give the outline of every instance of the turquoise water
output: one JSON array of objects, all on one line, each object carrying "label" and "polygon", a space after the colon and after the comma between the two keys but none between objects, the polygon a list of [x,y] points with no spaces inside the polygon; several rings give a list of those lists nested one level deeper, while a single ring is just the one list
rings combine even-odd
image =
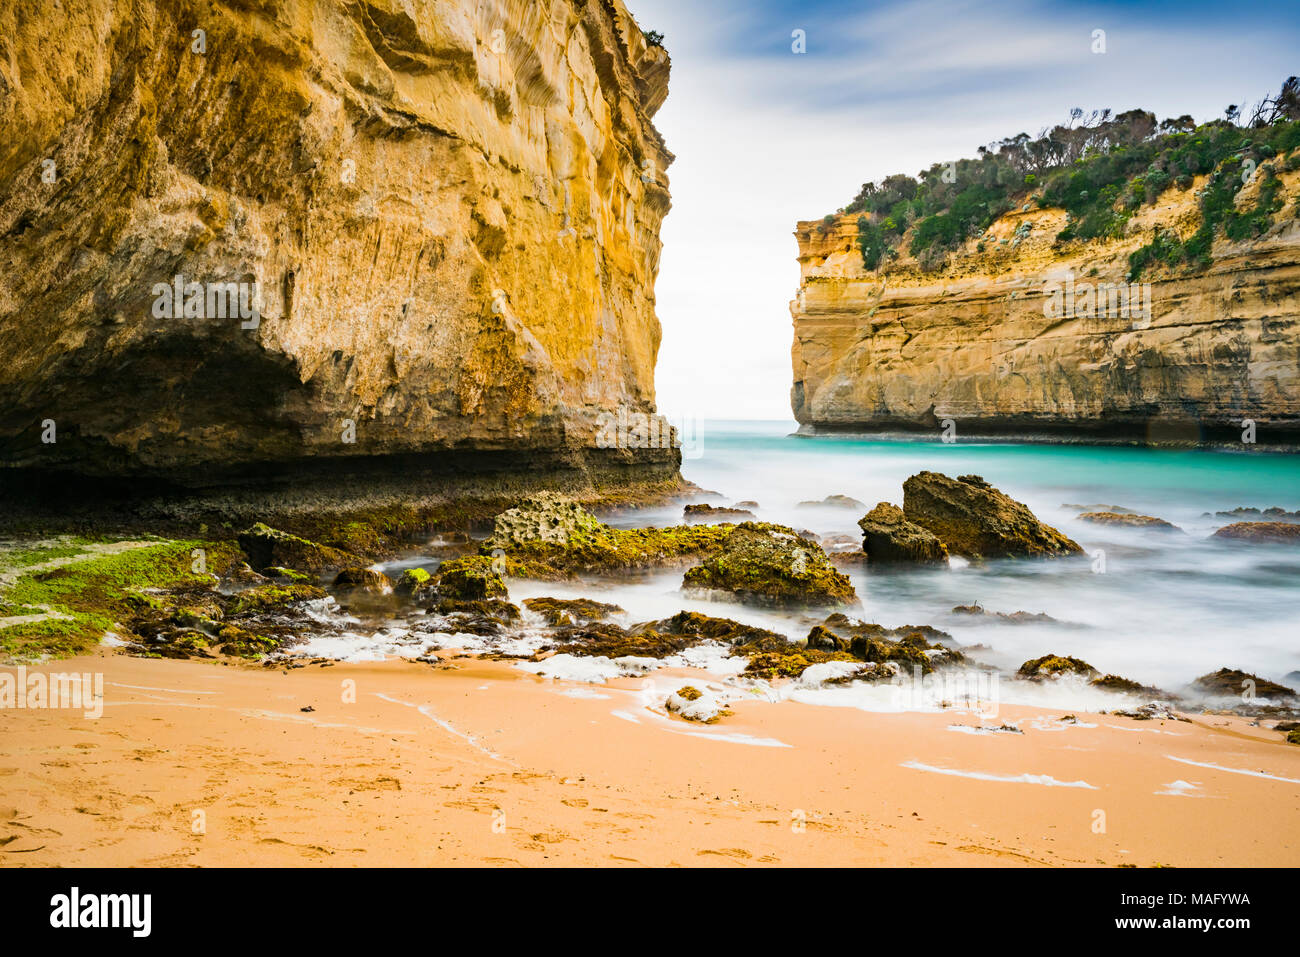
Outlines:
[{"label": "turquoise water", "polygon": [[[851,570],[867,619],[887,625],[931,624],[949,631],[961,642],[987,644],[985,659],[1012,669],[1027,659],[1051,652],[1082,657],[1099,669],[1174,690],[1196,676],[1228,665],[1278,680],[1300,668],[1300,548],[1280,546],[1234,546],[1208,537],[1227,521],[1203,514],[1242,506],[1300,508],[1300,455],[1228,450],[1161,450],[1136,448],[793,437],[793,422],[702,422],[693,430],[682,474],[715,494],[706,499],[716,505],[757,500],[757,517],[824,534],[861,536],[855,524],[862,510],[798,507],[798,502],[843,493],[872,506],[881,500],[902,504],[902,481],[919,470],[979,474],[1104,560],[1052,561],[999,561],[976,566],[958,560],[948,569]],[[1079,521],[1066,504],[1121,506],[1174,522],[1185,534],[1103,528]],[[683,604],[668,578],[629,588],[619,598],[645,613],[674,610]],[[994,612],[1044,612],[1061,621],[1059,625],[976,623],[951,615],[952,606],[975,602]],[[794,615],[777,622],[773,613],[734,609],[731,616],[780,625],[792,636],[806,635],[807,621]],[[680,521],[679,509],[653,514],[654,524]]]}]

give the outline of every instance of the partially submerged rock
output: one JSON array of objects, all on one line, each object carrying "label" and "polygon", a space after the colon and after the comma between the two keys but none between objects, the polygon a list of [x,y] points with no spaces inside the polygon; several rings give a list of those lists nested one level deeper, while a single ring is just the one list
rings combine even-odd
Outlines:
[{"label": "partially submerged rock", "polygon": [[880,502],[858,522],[863,534],[862,549],[871,563],[911,563],[944,564],[948,562],[948,551],[942,542],[928,530],[908,520],[900,508],[887,502]]},{"label": "partially submerged rock", "polygon": [[709,724],[715,723],[721,718],[731,714],[730,710],[725,708],[717,696],[707,689],[701,690],[692,685],[684,685],[671,694],[665,701],[665,706],[668,711],[677,714],[684,719]]},{"label": "partially submerged rock", "polygon": [[904,512],[906,519],[929,530],[953,553],[976,559],[1017,556],[1052,557],[1084,554],[1080,546],[1057,530],[1038,520],[1026,506],[997,490],[979,476],[967,475],[954,479],[940,473],[924,471],[908,478],[904,484]]},{"label": "partially submerged rock", "polygon": [[1182,532],[1178,526],[1157,517],[1142,515],[1133,513],[1109,511],[1090,511],[1078,516],[1080,520],[1095,524],[1111,526],[1141,528],[1150,530]]},{"label": "partially submerged rock", "polygon": [[619,605],[598,602],[590,599],[561,599],[548,597],[527,598],[523,603],[525,608],[543,617],[552,626],[583,624],[606,620],[612,615],[625,613]]},{"label": "partially submerged rock", "polygon": [[1176,713],[1165,703],[1154,701],[1133,709],[1119,709],[1111,711],[1112,715],[1128,717],[1134,720],[1172,720],[1186,722],[1191,722],[1188,718]]},{"label": "partially submerged rock", "polygon": [[394,586],[394,590],[401,595],[415,596],[430,586],[432,581],[432,576],[426,569],[417,567],[405,569]]},{"label": "partially submerged rock", "polygon": [[708,521],[733,522],[739,519],[755,519],[754,513],[744,508],[737,508],[714,506],[706,504],[691,504],[684,507],[684,517],[687,522]]},{"label": "partially submerged rock", "polygon": [[1267,544],[1284,544],[1295,545],[1300,544],[1300,524],[1279,521],[1267,522],[1237,522],[1218,529],[1212,537],[1228,541]]},{"label": "partially submerged rock", "polygon": [[333,581],[334,588],[341,590],[358,591],[378,595],[391,594],[393,590],[393,582],[382,572],[362,567],[353,567],[341,570]]},{"label": "partially submerged rock", "polygon": [[302,584],[278,585],[274,584],[256,587],[233,595],[225,614],[230,617],[248,614],[257,614],[283,609],[296,602],[314,600],[327,597],[327,593],[317,586]]},{"label": "partially submerged rock", "polygon": [[1011,613],[989,611],[977,604],[955,606],[952,610],[952,614],[962,616],[982,618],[1008,624],[1025,624],[1038,623],[1061,624],[1058,620],[1044,613],[1031,613],[1024,611],[1018,611]]},{"label": "partially submerged rock", "polygon": [[1219,511],[1212,514],[1207,512],[1201,517],[1212,517],[1243,520],[1258,520],[1288,522],[1300,522],[1300,511],[1288,511],[1279,507],[1271,507],[1262,510],[1254,507],[1239,507],[1229,511]]},{"label": "partially submerged rock", "polygon": [[1017,678],[1032,680],[1055,679],[1065,675],[1077,675],[1090,678],[1099,674],[1095,668],[1081,659],[1053,654],[1049,654],[1044,656],[1024,662],[1015,674]]},{"label": "partially submerged rock", "polygon": [[1207,694],[1245,698],[1287,698],[1296,696],[1295,690],[1261,677],[1236,669],[1222,668],[1215,672],[1198,677],[1192,683],[1192,687]]},{"label": "partially submerged rock", "polygon": [[823,500],[817,501],[808,500],[799,502],[797,507],[801,508],[816,507],[829,507],[859,510],[866,508],[865,503],[846,495],[840,494],[826,496]]},{"label": "partially submerged rock", "polygon": [[965,663],[965,656],[951,646],[952,638],[946,633],[928,626],[906,625],[890,629],[876,623],[863,623],[836,612],[811,629],[805,642],[809,651],[842,652],[855,660],[877,663],[893,662],[907,669],[918,668],[922,674],[930,674],[936,667]]},{"label": "partially submerged rock", "polygon": [[857,596],[849,579],[833,567],[820,545],[800,537],[789,527],[765,523],[746,522],[731,529],[717,552],[686,572],[683,582],[684,589],[723,593],[740,601],[779,607],[837,606],[856,602]]},{"label": "partially submerged rock", "polygon": [[276,529],[259,522],[238,535],[238,543],[253,569],[260,571],[273,567],[280,567],[302,571],[321,571],[325,569],[364,565],[365,561],[358,556]]},{"label": "partially submerged rock", "polygon": [[436,573],[436,589],[439,596],[453,599],[472,600],[503,598],[508,594],[505,583],[491,558],[479,555],[452,559],[439,566]]}]

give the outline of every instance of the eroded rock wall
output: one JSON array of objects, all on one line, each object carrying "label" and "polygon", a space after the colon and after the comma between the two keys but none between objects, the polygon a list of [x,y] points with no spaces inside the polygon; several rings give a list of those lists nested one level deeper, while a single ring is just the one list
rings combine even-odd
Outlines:
[{"label": "eroded rock wall", "polygon": [[[611,465],[625,475],[676,476],[676,449],[597,449],[594,438],[600,413],[652,411],[659,331],[653,296],[671,155],[650,119],[667,93],[668,55],[647,43],[620,0],[78,0],[39,0],[0,8],[0,463],[9,469],[163,478],[188,485],[334,462],[473,470]],[[178,275],[187,283],[243,283],[256,291],[259,317],[172,315],[157,300]]]},{"label": "eroded rock wall", "polygon": [[[1267,234],[1244,244],[1217,240],[1208,270],[1151,270],[1139,280],[1128,315],[1101,287],[1127,285],[1128,255],[1161,227],[1187,237],[1197,227],[1196,182],[1188,190],[1172,189],[1135,217],[1124,240],[1055,245],[1066,215],[1055,208],[1016,211],[996,220],[985,238],[969,241],[939,272],[925,272],[905,255],[882,273],[867,273],[856,245],[856,215],[799,223],[796,233],[803,282],[791,308],[794,330],[792,407],[804,431],[934,431],[950,418],[959,434],[1135,439],[1161,441],[1240,441],[1244,419],[1256,422],[1256,442],[1290,444],[1300,440],[1300,221],[1295,218],[1300,172],[1283,173],[1286,205]],[[1238,203],[1254,203],[1257,183],[1241,189]],[[1071,281],[1079,294],[1072,309],[1065,305]],[[1091,309],[1082,299],[1084,285],[1093,288]]]}]

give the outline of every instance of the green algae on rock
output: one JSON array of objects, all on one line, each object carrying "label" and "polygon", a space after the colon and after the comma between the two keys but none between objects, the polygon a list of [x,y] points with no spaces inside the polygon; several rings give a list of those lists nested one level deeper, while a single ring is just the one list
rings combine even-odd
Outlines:
[{"label": "green algae on rock", "polygon": [[1016,674],[1017,678],[1036,680],[1059,677],[1068,674],[1080,675],[1090,678],[1098,674],[1097,670],[1085,661],[1074,657],[1057,655],[1053,653],[1023,662]]},{"label": "green algae on rock", "polygon": [[237,535],[239,547],[248,558],[250,566],[259,572],[274,567],[282,567],[302,572],[364,565],[365,561],[360,557],[271,527],[259,522]]},{"label": "green algae on rock", "polygon": [[614,529],[569,499],[551,492],[533,497],[495,517],[493,535],[481,544],[480,552],[504,558],[505,570],[513,576],[546,579],[564,578],[578,572],[617,571],[676,563],[716,550],[731,531],[732,526],[686,525],[663,528]]},{"label": "green algae on rock", "polygon": [[744,602],[787,608],[846,605],[858,602],[851,581],[831,564],[820,545],[799,536],[789,527],[767,523],[745,522],[729,530],[717,552],[705,558],[701,564],[687,570],[683,580],[684,589],[723,594]]},{"label": "green algae on rock", "polygon": [[552,626],[584,624],[604,620],[615,614],[621,614],[625,611],[618,605],[599,602],[589,599],[561,599],[549,597],[538,597],[524,600],[525,609],[542,616]]},{"label": "green algae on rock", "polygon": [[906,562],[944,564],[948,562],[948,550],[936,536],[924,527],[908,520],[902,509],[887,502],[880,502],[858,522],[863,534],[862,548],[871,563]]},{"label": "green algae on rock", "polygon": [[1082,547],[1055,529],[1038,520],[1026,506],[1001,492],[978,476],[968,475],[955,479],[940,473],[923,471],[908,478],[904,484],[904,513],[907,520],[924,527],[940,539],[951,553],[974,559],[1023,556],[1034,557],[1052,557],[1084,554]]},{"label": "green algae on rock", "polygon": [[[79,551],[62,555],[58,566],[23,572],[20,566],[9,569],[13,580],[3,588],[3,601],[19,607],[40,609],[45,617],[0,628],[0,654],[20,660],[48,656],[60,657],[87,653],[109,632],[119,628],[156,600],[149,595],[150,590],[192,587],[212,587],[216,578],[206,570],[232,561],[236,551],[233,542],[189,541],[161,541],[156,544],[125,542],[123,550],[86,551],[93,546],[81,546]],[[22,563],[36,567],[49,556],[38,553]]]},{"label": "green algae on rock", "polygon": [[492,559],[481,555],[452,559],[439,566],[436,573],[436,587],[438,596],[462,600],[478,600],[507,597],[508,592],[505,583]]}]

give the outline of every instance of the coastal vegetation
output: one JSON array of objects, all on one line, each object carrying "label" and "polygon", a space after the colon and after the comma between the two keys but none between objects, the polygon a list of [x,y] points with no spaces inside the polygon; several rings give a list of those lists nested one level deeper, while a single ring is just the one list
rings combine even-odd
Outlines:
[{"label": "coastal vegetation", "polygon": [[[1066,226],[1056,235],[1056,243],[1121,237],[1140,208],[1154,204],[1170,187],[1190,188],[1198,177],[1208,177],[1199,196],[1200,226],[1185,240],[1170,231],[1160,231],[1130,256],[1130,282],[1154,265],[1204,267],[1216,236],[1238,241],[1262,234],[1282,215],[1300,216],[1300,208],[1283,209],[1278,172],[1300,168],[1300,78],[1290,77],[1275,96],[1265,98],[1246,116],[1241,107],[1229,106],[1223,118],[1198,124],[1188,115],[1158,121],[1154,113],[1137,109],[1114,115],[1108,110],[1072,110],[1068,121],[1033,137],[1023,132],[980,148],[977,157],[935,164],[913,177],[898,173],[864,185],[843,213],[858,213],[858,246],[866,269],[886,267],[905,248],[926,269],[940,269],[950,254],[971,239],[980,239],[998,217],[1014,209],[1059,208],[1067,212]],[[1256,199],[1237,206],[1237,193],[1257,176],[1261,179]]]}]

